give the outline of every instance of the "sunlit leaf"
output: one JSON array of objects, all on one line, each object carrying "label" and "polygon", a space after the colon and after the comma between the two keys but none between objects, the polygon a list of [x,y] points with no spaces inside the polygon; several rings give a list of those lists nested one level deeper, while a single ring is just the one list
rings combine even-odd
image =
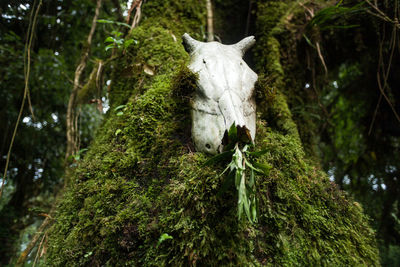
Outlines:
[{"label": "sunlit leaf", "polygon": [[113,43],[115,39],[112,37],[110,36],[106,38],[104,42],[106,43],[109,42]]},{"label": "sunlit leaf", "polygon": [[105,51],[109,51],[107,50],[111,49],[115,47],[114,43],[107,45],[105,49]]},{"label": "sunlit leaf", "polygon": [[115,108],[114,107],[114,111],[116,111],[126,107],[126,105],[120,105]]},{"label": "sunlit leaf", "polygon": [[120,26],[124,26],[130,28],[131,28],[131,26],[125,23],[116,21],[108,20],[104,19],[100,19],[96,21],[99,23],[110,24],[114,24]]}]

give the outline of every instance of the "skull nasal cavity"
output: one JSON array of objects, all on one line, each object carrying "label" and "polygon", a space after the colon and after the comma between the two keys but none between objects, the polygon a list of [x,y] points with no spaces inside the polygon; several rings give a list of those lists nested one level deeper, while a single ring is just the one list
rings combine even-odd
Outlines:
[{"label": "skull nasal cavity", "polygon": [[207,149],[210,149],[212,147],[208,144],[205,145]]}]

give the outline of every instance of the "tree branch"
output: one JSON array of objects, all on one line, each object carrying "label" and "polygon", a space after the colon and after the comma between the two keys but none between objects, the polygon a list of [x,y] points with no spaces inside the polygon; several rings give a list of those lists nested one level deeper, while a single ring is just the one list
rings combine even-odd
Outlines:
[{"label": "tree branch", "polygon": [[91,27],[90,31],[87,38],[86,44],[84,45],[81,57],[80,62],[75,71],[75,75],[74,79],[73,88],[71,92],[68,104],[66,120],[67,134],[67,146],[65,158],[67,160],[69,157],[77,152],[78,148],[76,143],[78,132],[76,125],[74,123],[76,119],[76,104],[77,106],[76,100],[78,92],[80,89],[80,82],[81,76],[87,64],[88,59],[91,45],[94,33],[96,28],[98,16],[99,16],[102,0],[97,0],[96,8]]}]

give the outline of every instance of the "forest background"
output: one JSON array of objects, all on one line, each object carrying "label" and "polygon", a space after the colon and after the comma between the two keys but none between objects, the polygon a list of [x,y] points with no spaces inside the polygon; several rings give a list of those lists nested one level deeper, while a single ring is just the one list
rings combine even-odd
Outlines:
[{"label": "forest background", "polygon": [[[284,75],[290,73],[291,78],[283,79],[286,84],[284,94],[307,156],[359,205],[370,218],[370,224],[376,232],[381,264],[385,266],[400,266],[400,114],[399,98],[400,68],[399,1],[237,1],[214,0],[212,4],[214,28],[212,33],[204,15],[204,23],[193,27],[196,31],[190,33],[199,40],[205,41],[214,38],[228,44],[237,42],[247,35],[255,35],[259,46],[246,56],[247,64],[261,74],[259,84],[267,86],[267,93],[274,102],[276,77],[270,66],[275,64],[271,54],[281,51],[280,61]],[[15,263],[28,248],[29,253],[24,260],[30,266],[43,252],[45,236],[41,236],[31,249],[32,241],[46,218],[50,218],[58,194],[68,183],[68,176],[80,163],[100,127],[109,113],[123,113],[125,102],[110,98],[113,71],[128,48],[136,47],[135,39],[126,38],[132,30],[153,14],[146,13],[147,6],[151,9],[152,1],[134,1],[134,4],[116,0],[38,1],[1,1],[0,9],[0,162],[3,187],[0,202],[0,265]],[[138,65],[136,71],[152,77],[160,67],[158,61],[151,64]],[[267,42],[267,34],[277,34],[280,46],[275,47]],[[282,15],[271,12],[287,7],[291,2],[295,2],[296,8]],[[196,10],[203,8],[202,15],[207,13],[206,1],[197,1],[199,5],[192,8]],[[166,16],[178,9],[164,5]],[[280,27],[270,27],[274,21],[281,15]],[[181,36],[171,33],[172,38],[181,43]],[[273,117],[267,124],[279,124]],[[182,1],[183,6],[193,1]],[[115,137],[123,133],[115,131]]]}]

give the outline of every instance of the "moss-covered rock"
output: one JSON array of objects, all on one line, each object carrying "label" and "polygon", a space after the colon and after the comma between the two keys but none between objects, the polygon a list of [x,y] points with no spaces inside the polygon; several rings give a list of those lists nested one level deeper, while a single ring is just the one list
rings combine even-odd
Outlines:
[{"label": "moss-covered rock", "polygon": [[[257,89],[262,91],[257,125],[256,150],[268,151],[255,160],[271,165],[270,174],[257,177],[258,223],[253,225],[244,220],[238,221],[236,214],[237,200],[235,187],[229,188],[224,194],[219,194],[224,177],[220,175],[225,165],[203,166],[209,156],[194,151],[190,135],[190,95],[194,90],[196,75],[191,74],[185,66],[188,57],[179,42],[183,31],[194,31],[205,22],[203,8],[196,6],[199,2],[187,0],[178,5],[173,1],[151,1],[146,5],[148,18],[129,36],[138,42],[128,49],[115,66],[110,94],[112,107],[98,136],[70,179],[69,185],[58,207],[54,224],[49,233],[47,264],[53,266],[181,266],[192,265],[205,266],[316,265],[345,266],[378,264],[374,235],[360,206],[347,198],[305,155],[284,96],[280,93],[269,94],[268,83],[260,83]],[[143,71],[145,67],[153,69],[154,76]],[[273,123],[265,120],[274,117]],[[274,105],[264,106],[268,101]],[[166,12],[159,18],[161,11]]]}]

